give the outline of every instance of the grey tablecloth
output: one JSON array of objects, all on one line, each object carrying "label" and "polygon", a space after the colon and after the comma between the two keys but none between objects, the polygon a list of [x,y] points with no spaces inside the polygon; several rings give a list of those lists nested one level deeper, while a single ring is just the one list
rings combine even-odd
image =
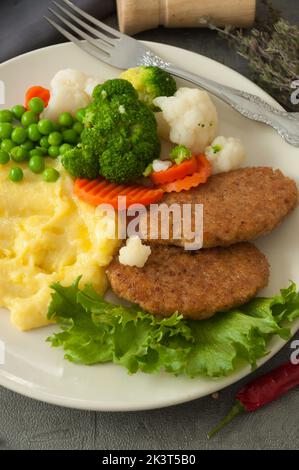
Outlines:
[{"label": "grey tablecloth", "polygon": [[[0,0],[0,63],[10,58],[31,50],[64,41],[65,39],[50,26],[42,17],[48,14],[48,7],[52,2],[49,0]],[[76,0],[74,3],[89,13],[99,18],[104,18],[115,11],[115,0]]]},{"label": "grey tablecloth", "polygon": [[[249,379],[245,380],[221,392],[218,400],[208,397],[186,404],[161,410],[133,413],[100,413],[71,410],[41,403],[18,395],[0,387],[0,449],[170,449],[299,449],[298,390],[294,390],[283,398],[255,414],[245,415],[239,418],[212,441],[207,441],[206,434],[220,418],[224,416],[232,404],[235,391]],[[236,69],[246,75],[248,71],[245,63],[216,38],[215,34],[209,31],[181,30],[168,31],[161,29],[140,34],[140,38],[172,44],[207,55]],[[42,0],[0,0],[0,60],[42,44],[29,37],[28,44],[20,38],[18,32],[28,34],[28,27],[18,27],[16,33],[4,31],[3,37],[3,12],[10,5],[15,7],[13,15],[10,11],[11,21],[21,21],[26,26],[32,18],[29,13],[26,21],[21,4],[30,3],[42,8],[49,2]],[[273,2],[282,9],[287,16],[299,25],[299,15],[298,0],[277,0]],[[288,344],[284,349],[253,375],[258,375],[288,360],[290,356],[290,348]],[[97,1],[98,8],[106,3],[108,12],[112,2]],[[109,23],[116,26],[115,18],[109,18]],[[3,51],[3,41],[7,46]],[[48,40],[46,35],[43,45]]]}]

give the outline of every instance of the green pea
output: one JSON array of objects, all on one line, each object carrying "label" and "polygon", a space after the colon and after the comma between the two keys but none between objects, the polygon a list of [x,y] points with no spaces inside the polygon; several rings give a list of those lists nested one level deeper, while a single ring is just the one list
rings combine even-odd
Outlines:
[{"label": "green pea", "polygon": [[11,151],[11,157],[14,161],[19,163],[24,161],[28,159],[29,155],[29,152],[21,147],[19,146],[15,146]]},{"label": "green pea", "polygon": [[65,143],[74,144],[75,146],[78,142],[78,134],[72,129],[68,129],[70,130],[65,130],[62,135],[63,135],[63,139]]},{"label": "green pea", "polygon": [[60,131],[61,129],[61,127],[58,122],[54,122],[53,120],[53,131]]},{"label": "green pea", "polygon": [[47,136],[43,136],[40,140],[39,142],[41,147],[45,149],[48,149],[50,146],[49,140]]},{"label": "green pea", "polygon": [[65,113],[60,114],[58,121],[58,123],[62,126],[67,128],[71,128],[72,127],[74,122],[73,118],[71,114],[67,112],[63,112]]},{"label": "green pea", "polygon": [[9,153],[11,152],[11,151],[16,145],[12,140],[8,139],[4,139],[1,144],[1,149]]},{"label": "green pea", "polygon": [[22,144],[21,145],[22,148],[28,151],[32,151],[30,150],[34,149],[34,143],[32,141],[28,140],[26,141]]},{"label": "green pea", "polygon": [[73,130],[79,135],[81,135],[82,131],[83,131],[84,127],[80,122],[75,122],[73,126]]},{"label": "green pea", "polygon": [[41,152],[43,156],[47,156],[48,154],[48,149],[44,148],[39,146],[40,147],[37,147],[35,148]]},{"label": "green pea", "polygon": [[29,163],[29,167],[32,172],[38,174],[43,172],[45,168],[45,162],[43,157],[39,156],[36,155],[36,156],[31,157]]},{"label": "green pea", "polygon": [[12,167],[9,172],[9,179],[13,182],[18,182],[22,181],[22,180],[24,176],[22,168],[18,167]]},{"label": "green pea", "polygon": [[48,153],[50,157],[55,159],[56,158],[60,155],[60,151],[59,146],[50,146],[48,150]]},{"label": "green pea", "polygon": [[5,122],[1,122],[0,125],[0,138],[3,139],[10,139],[11,135],[13,131],[13,127],[11,123]]},{"label": "green pea", "polygon": [[86,108],[82,108],[78,110],[76,114],[76,119],[81,123],[83,123],[85,116],[86,112]]},{"label": "green pea", "polygon": [[3,123],[9,123],[13,121],[13,114],[10,110],[4,109],[5,110],[0,110],[0,122]]},{"label": "green pea", "polygon": [[73,148],[71,145],[66,143],[66,144],[61,145],[59,151],[60,151],[60,155],[64,155],[67,152]]},{"label": "green pea", "polygon": [[45,154],[42,148],[38,147],[40,148],[36,148],[30,151],[29,154],[30,158],[34,157],[35,156],[39,156],[44,157],[45,155]]},{"label": "green pea", "polygon": [[61,145],[63,141],[63,137],[61,133],[56,131],[50,134],[48,140],[50,145],[53,146],[59,146]]},{"label": "green pea", "polygon": [[38,126],[39,131],[42,135],[46,135],[47,137],[52,131],[53,133],[54,126],[52,121],[47,119],[43,119],[39,121]]},{"label": "green pea", "polygon": [[27,139],[27,130],[21,127],[16,127],[13,131],[11,135],[11,137],[12,141],[19,145],[24,143]]},{"label": "green pea", "polygon": [[24,127],[29,127],[30,125],[38,122],[38,115],[35,113],[31,111],[27,111],[22,115],[21,122]]},{"label": "green pea", "polygon": [[56,169],[52,168],[47,168],[43,173],[43,180],[46,182],[56,182],[60,176],[59,172]]},{"label": "green pea", "polygon": [[29,139],[33,142],[38,142],[41,138],[42,136],[38,129],[38,124],[36,123],[32,123],[28,128],[28,135]]},{"label": "green pea", "polygon": [[26,108],[22,105],[15,105],[11,110],[15,118],[15,119],[20,120],[25,112],[26,112]]},{"label": "green pea", "polygon": [[8,152],[1,150],[0,151],[0,164],[3,165],[7,164],[10,160],[10,157]]},{"label": "green pea", "polygon": [[39,114],[44,110],[45,106],[45,105],[42,99],[38,97],[35,97],[31,99],[28,104],[30,111],[32,111],[35,113]]}]

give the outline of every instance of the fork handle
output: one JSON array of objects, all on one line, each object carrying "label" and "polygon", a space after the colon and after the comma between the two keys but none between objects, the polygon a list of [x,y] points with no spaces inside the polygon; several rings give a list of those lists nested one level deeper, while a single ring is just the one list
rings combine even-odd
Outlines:
[{"label": "fork handle", "polygon": [[272,106],[257,96],[249,93],[226,86],[176,67],[168,63],[165,68],[168,72],[177,77],[184,79],[201,87],[228,104],[244,116],[250,119],[264,123],[274,128],[281,136],[285,141],[294,146],[299,147],[299,120],[298,113],[288,113],[284,110],[280,110]]}]

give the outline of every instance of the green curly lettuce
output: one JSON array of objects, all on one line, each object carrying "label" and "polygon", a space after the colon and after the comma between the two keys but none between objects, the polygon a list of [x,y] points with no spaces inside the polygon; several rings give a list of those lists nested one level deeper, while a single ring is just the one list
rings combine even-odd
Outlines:
[{"label": "green curly lettuce", "polygon": [[57,322],[63,330],[47,338],[52,346],[63,348],[66,359],[75,363],[87,365],[110,362],[126,367],[131,374],[140,371],[152,373],[162,370],[178,375],[182,374],[192,377],[200,376],[217,377],[227,376],[241,364],[248,363],[255,368],[257,360],[268,354],[267,344],[273,335],[278,335],[285,340],[290,337],[289,323],[299,317],[299,294],[294,283],[281,291],[280,295],[269,298],[257,298],[240,308],[216,315],[211,319],[203,321],[186,321],[177,313],[167,318],[160,318],[142,311],[136,307],[129,308],[108,303],[89,286],[79,290],[78,279],[72,286],[66,287],[56,284],[52,285],[53,292],[48,314],[48,318]]}]

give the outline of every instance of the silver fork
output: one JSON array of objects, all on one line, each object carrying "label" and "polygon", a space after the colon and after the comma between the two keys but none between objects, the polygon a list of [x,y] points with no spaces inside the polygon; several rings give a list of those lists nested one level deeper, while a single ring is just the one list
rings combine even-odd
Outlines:
[{"label": "silver fork", "polygon": [[152,65],[161,67],[175,76],[186,80],[201,87],[221,99],[247,118],[264,123],[272,127],[291,145],[299,147],[299,113],[289,113],[277,109],[255,95],[220,84],[216,82],[186,71],[164,60],[155,54],[138,41],[112,28],[88,14],[68,0],[61,0],[59,4],[56,0],[52,2],[56,9],[49,8],[49,10],[67,29],[48,17],[44,18],[65,37],[89,54],[101,61],[120,69],[125,69],[142,65]]}]

